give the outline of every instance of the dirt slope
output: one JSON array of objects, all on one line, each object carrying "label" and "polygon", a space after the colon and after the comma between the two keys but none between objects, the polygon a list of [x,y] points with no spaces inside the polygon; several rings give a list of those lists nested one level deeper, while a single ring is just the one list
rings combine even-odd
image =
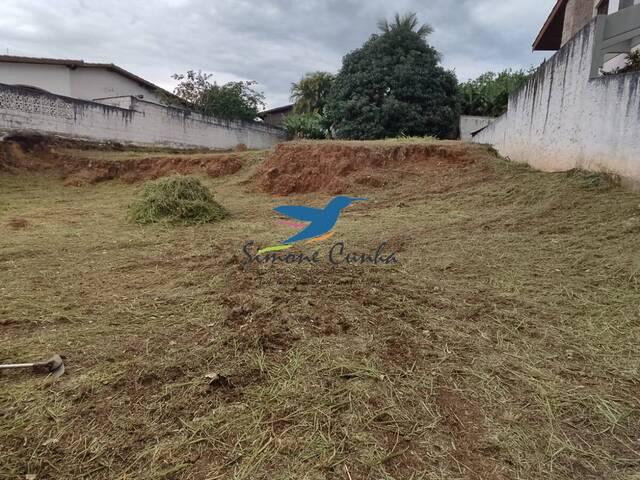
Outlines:
[{"label": "dirt slope", "polygon": [[[285,145],[268,160],[275,163],[283,153],[303,171],[322,173],[370,198],[342,212],[331,240],[295,246],[295,253],[319,252],[319,264],[248,263],[243,248],[249,240],[264,246],[281,242],[293,229],[278,222],[272,208],[283,203],[321,207],[331,198],[324,192],[280,198],[250,190],[258,183],[244,183],[261,163],[247,154],[224,154],[252,162],[235,175],[203,180],[232,215],[223,222],[194,227],[142,226],[126,222],[126,211],[140,188],[118,181],[68,188],[51,164],[51,174],[26,175],[21,168],[44,168],[58,157],[39,158],[37,145],[29,146],[16,171],[14,152],[2,165],[18,174],[0,173],[0,364],[34,360],[56,353],[65,354],[67,370],[55,386],[31,370],[0,373],[0,478],[75,479],[269,480],[274,479],[637,480],[640,463],[640,358],[636,341],[640,335],[640,195],[615,186],[606,175],[580,172],[546,174],[496,157],[481,147],[453,143],[395,142],[319,142]],[[117,163],[156,157],[199,159],[213,154],[82,150],[53,146],[54,154]],[[396,253],[397,265],[330,263],[327,258],[336,242],[343,242],[347,252],[371,255],[384,241],[385,251]],[[359,169],[389,182],[383,187],[361,185]],[[308,189],[327,188],[315,178]]]},{"label": "dirt slope", "polygon": [[254,182],[261,191],[277,195],[286,195],[297,193],[322,192],[336,194],[361,190],[365,187],[379,188],[393,183],[397,183],[407,176],[420,175],[439,175],[454,168],[458,169],[493,156],[485,146],[455,142],[415,141],[411,142],[393,141],[367,142],[317,142],[305,141],[279,144],[268,156],[262,167],[253,178]]},{"label": "dirt slope", "polygon": [[[0,170],[16,172],[23,171],[38,171],[47,170],[59,172],[67,185],[76,185],[93,184],[108,180],[119,179],[127,183],[132,183],[174,174],[184,174],[199,173],[213,178],[236,173],[242,168],[246,154],[238,153],[218,153],[212,152],[196,154],[172,153],[151,153],[144,156],[132,152],[130,157],[115,160],[108,150],[102,151],[95,149],[92,153],[85,144],[80,148],[69,148],[69,142],[62,143],[39,138],[29,138],[4,142],[0,146]],[[104,153],[100,157],[95,153]]]}]

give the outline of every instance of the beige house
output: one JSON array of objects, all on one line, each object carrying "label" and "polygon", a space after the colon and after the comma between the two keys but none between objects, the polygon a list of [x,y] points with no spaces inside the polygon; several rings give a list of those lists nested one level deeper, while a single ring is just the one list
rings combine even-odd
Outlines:
[{"label": "beige house", "polygon": [[79,60],[21,57],[16,56],[0,55],[0,84],[31,87],[58,95],[87,100],[102,99],[112,97],[133,96],[139,99],[156,103],[162,103],[162,94],[158,95],[159,91],[171,95],[156,85],[113,64],[90,63]]}]

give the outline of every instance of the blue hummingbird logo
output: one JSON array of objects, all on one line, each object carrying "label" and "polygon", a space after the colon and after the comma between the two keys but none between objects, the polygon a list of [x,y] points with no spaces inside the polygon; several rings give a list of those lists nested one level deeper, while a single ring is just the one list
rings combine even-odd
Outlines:
[{"label": "blue hummingbird logo", "polygon": [[305,227],[300,232],[283,241],[281,245],[264,248],[258,251],[258,254],[287,249],[292,247],[294,243],[306,240],[311,241],[320,241],[330,237],[332,233],[331,231],[335,225],[343,209],[355,202],[360,201],[365,201],[368,199],[364,198],[341,196],[337,196],[330,201],[324,208],[314,208],[302,206],[280,206],[272,209],[281,214],[299,221],[311,223],[307,224],[297,224],[286,221],[281,222],[287,225],[298,228]]}]

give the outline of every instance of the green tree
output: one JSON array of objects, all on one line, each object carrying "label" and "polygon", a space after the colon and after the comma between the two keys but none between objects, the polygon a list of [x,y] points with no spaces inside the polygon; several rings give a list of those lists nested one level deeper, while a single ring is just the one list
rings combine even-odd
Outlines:
[{"label": "green tree", "polygon": [[351,52],[343,58],[343,64],[333,83],[325,111],[337,138],[372,139],[407,135],[414,136],[432,135],[443,138],[456,136],[459,111],[459,101],[456,76],[439,65],[441,55],[424,40],[433,31],[429,25],[420,25],[414,12],[403,16],[397,15],[391,23],[384,20],[378,23],[381,33],[372,35],[362,47]]},{"label": "green tree", "polygon": [[393,22],[389,23],[387,19],[381,19],[377,24],[379,29],[384,33],[390,33],[397,30],[413,31],[422,38],[424,38],[433,33],[433,28],[427,24],[420,25],[419,21],[416,14],[412,12],[410,12],[402,16],[398,13],[395,14]]},{"label": "green tree", "polygon": [[181,102],[172,101],[171,103],[187,107],[199,113],[227,120],[234,120],[253,121],[264,106],[264,95],[253,88],[256,82],[250,81],[231,82],[221,85],[210,82],[211,75],[190,70],[185,74],[176,74],[171,77],[179,81],[174,90],[174,94],[181,99]]},{"label": "green tree", "polygon": [[461,84],[460,89],[463,115],[494,116],[502,115],[507,110],[509,95],[519,89],[526,83],[533,71],[518,70],[514,71],[509,69],[499,73],[487,72],[474,79]]},{"label": "green tree", "polygon": [[334,77],[331,73],[319,71],[308,73],[298,82],[292,84],[291,91],[291,100],[295,103],[294,108],[295,113],[303,114],[304,113],[318,113],[322,114]]},{"label": "green tree", "polygon": [[314,139],[322,139],[327,138],[327,131],[323,124],[325,119],[318,113],[310,113],[296,114],[294,113],[285,117],[283,121],[283,126],[286,132],[293,138]]}]

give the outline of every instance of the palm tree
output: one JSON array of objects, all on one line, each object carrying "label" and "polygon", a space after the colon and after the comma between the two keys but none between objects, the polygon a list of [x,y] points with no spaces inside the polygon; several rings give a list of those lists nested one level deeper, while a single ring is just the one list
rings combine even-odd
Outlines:
[{"label": "palm tree", "polygon": [[318,71],[316,72],[308,73],[297,83],[293,83],[291,89],[291,99],[295,104],[294,109],[296,113],[322,113],[326,100],[328,94],[332,84],[334,77],[331,73]]},{"label": "palm tree", "polygon": [[388,33],[392,31],[403,30],[413,31],[421,37],[425,37],[429,35],[433,32],[433,28],[427,24],[420,25],[416,12],[409,12],[401,16],[399,13],[395,14],[393,22],[389,22],[385,19],[378,21],[378,28],[384,33]]}]

